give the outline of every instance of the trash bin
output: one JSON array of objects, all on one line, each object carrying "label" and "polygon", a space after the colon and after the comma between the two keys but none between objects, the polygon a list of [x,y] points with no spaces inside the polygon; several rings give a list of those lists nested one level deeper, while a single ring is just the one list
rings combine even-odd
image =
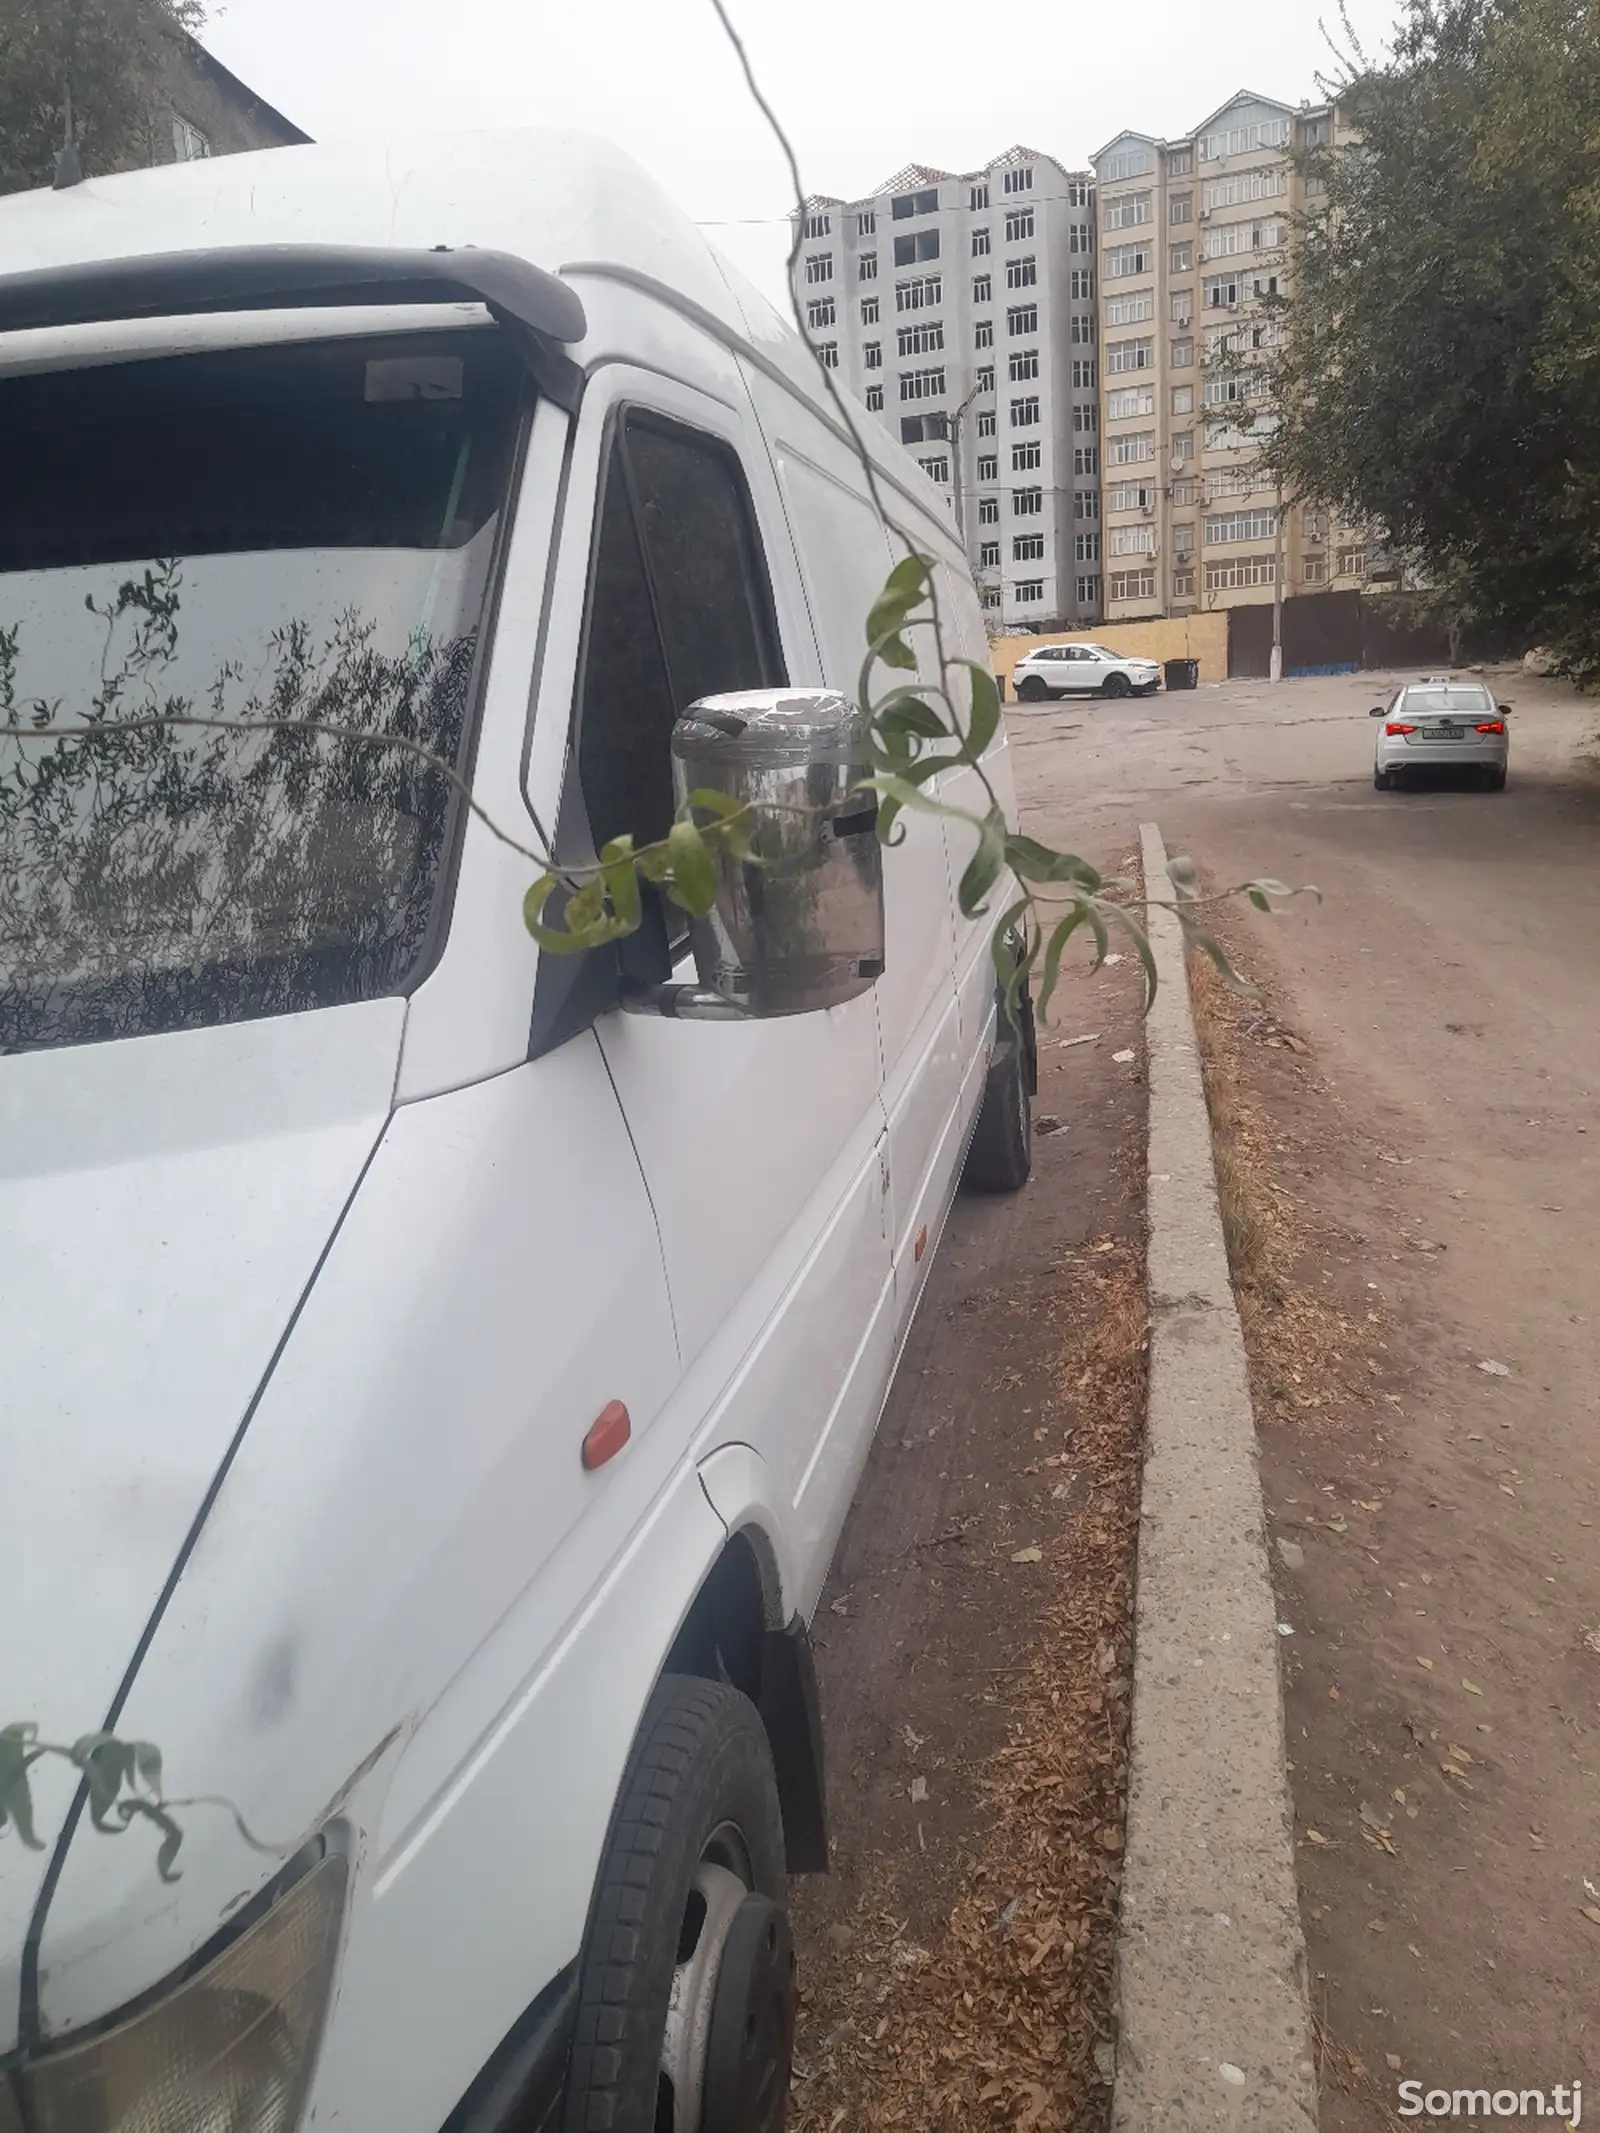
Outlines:
[{"label": "trash bin", "polygon": [[1191,658],[1167,659],[1164,668],[1165,687],[1168,691],[1196,689],[1198,685],[1199,661]]}]

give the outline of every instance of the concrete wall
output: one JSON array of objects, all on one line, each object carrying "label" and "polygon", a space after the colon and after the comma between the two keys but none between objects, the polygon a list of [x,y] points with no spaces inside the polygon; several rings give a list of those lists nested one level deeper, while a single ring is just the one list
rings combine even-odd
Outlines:
[{"label": "concrete wall", "polygon": [[998,638],[990,645],[992,670],[1008,687],[1015,661],[1042,644],[1092,640],[1124,655],[1163,660],[1188,657],[1200,661],[1200,682],[1221,682],[1228,678],[1228,619],[1225,611],[1137,622],[1096,624],[1092,630]]}]

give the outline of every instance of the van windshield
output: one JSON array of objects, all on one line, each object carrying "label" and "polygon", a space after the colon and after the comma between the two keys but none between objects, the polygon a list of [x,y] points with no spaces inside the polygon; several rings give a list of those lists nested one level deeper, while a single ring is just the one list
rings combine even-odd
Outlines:
[{"label": "van windshield", "polygon": [[[297,1011],[397,992],[423,967],[436,922],[455,812],[451,783],[411,750],[342,738],[346,730],[413,742],[459,767],[467,758],[475,663],[522,406],[523,370],[497,331],[463,331],[232,349],[29,374],[0,380],[0,459],[7,501],[0,519],[0,1052],[82,1043]],[[211,718],[249,731],[166,723]]]}]

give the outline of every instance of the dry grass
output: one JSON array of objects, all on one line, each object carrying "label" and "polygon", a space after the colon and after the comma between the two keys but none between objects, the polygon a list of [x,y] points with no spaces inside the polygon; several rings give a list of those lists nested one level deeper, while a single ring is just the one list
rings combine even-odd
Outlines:
[{"label": "dry grass", "polygon": [[1130,1248],[1104,1240],[1082,1256],[1072,1310],[1088,1326],[1061,1357],[1059,1389],[1077,1415],[1066,1451],[1040,1463],[1074,1470],[1071,1508],[1049,1553],[1053,1573],[1018,1672],[994,1696],[1013,1711],[1006,1742],[973,1777],[986,1806],[945,1924],[915,1945],[896,1903],[895,1869],[882,1863],[840,1935],[850,1953],[803,2011],[796,2080],[795,2133],[957,2133],[1001,2125],[1032,2133],[1085,2133],[1104,2124],[1108,2099],[1111,1981],[1120,1870],[1131,1680],[1132,1598],[1146,1376],[1147,1318],[1142,1264]]}]

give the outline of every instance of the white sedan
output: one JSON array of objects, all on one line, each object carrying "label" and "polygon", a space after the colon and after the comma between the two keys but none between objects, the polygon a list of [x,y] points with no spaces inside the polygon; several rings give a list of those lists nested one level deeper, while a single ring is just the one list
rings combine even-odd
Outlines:
[{"label": "white sedan", "polygon": [[1161,685],[1161,668],[1154,660],[1126,658],[1101,645],[1087,642],[1043,645],[1025,654],[1013,668],[1014,692],[1019,701],[1031,702],[1069,694],[1090,693],[1108,697],[1153,694]]},{"label": "white sedan", "polygon": [[1489,689],[1478,681],[1436,675],[1398,687],[1386,706],[1374,708],[1369,715],[1381,722],[1376,735],[1373,782],[1379,790],[1393,790],[1421,770],[1475,768],[1490,791],[1505,789],[1508,758],[1507,705],[1497,703]]}]

